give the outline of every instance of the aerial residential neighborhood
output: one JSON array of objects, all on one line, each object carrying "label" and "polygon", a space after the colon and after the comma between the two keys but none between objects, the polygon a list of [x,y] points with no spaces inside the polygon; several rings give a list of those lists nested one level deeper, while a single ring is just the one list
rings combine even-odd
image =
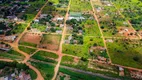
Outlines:
[{"label": "aerial residential neighborhood", "polygon": [[142,0],[0,0],[0,80],[142,80],[142,14]]}]

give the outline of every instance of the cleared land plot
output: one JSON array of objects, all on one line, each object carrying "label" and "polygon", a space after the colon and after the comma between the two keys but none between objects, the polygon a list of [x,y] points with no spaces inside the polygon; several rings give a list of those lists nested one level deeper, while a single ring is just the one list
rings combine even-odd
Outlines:
[{"label": "cleared land plot", "polygon": [[107,46],[110,56],[110,57],[112,61],[112,63],[113,63],[126,66],[138,68],[142,68],[142,57],[141,59],[142,55],[142,49],[139,48],[142,48],[142,42],[138,40],[129,40],[121,39],[119,40],[115,40],[112,42],[107,42]]},{"label": "cleared land plot", "polygon": [[40,47],[45,48],[51,50],[58,50],[60,43],[61,35],[54,35],[48,34],[44,34],[41,41]]},{"label": "cleared land plot", "polygon": [[27,42],[35,44],[39,44],[40,43],[41,35],[37,33],[26,33],[22,38],[21,40],[25,42]]},{"label": "cleared land plot", "polygon": [[37,33],[26,33],[22,38],[20,41],[20,44],[23,45],[31,46],[35,47],[37,47],[35,46],[39,44],[41,39],[41,35]]},{"label": "cleared land plot", "polygon": [[54,53],[42,51],[38,51],[35,55],[32,56],[32,58],[38,60],[48,62],[56,62],[56,60],[58,57],[59,56]]}]

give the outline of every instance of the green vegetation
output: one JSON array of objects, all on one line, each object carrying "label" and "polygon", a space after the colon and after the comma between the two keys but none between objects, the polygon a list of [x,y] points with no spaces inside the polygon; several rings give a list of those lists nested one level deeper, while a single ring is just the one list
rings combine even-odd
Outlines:
[{"label": "green vegetation", "polygon": [[142,65],[142,60],[141,56],[142,58],[142,53],[140,48],[142,48],[141,44],[142,42],[138,40],[132,40],[122,39],[118,40],[120,39],[115,40],[115,38],[113,43],[108,42],[107,45],[108,49],[112,62],[113,63],[122,65],[132,67],[138,68],[142,68],[140,65]]},{"label": "green vegetation", "polygon": [[30,69],[29,71],[28,71],[30,75],[32,80],[35,80],[37,77],[36,71],[35,73],[34,71]]},{"label": "green vegetation", "polygon": [[70,11],[75,12],[79,12],[82,11],[80,12],[87,11],[88,11],[92,9],[91,5],[89,1],[81,0],[72,0],[71,2],[71,6]]},{"label": "green vegetation", "polygon": [[140,14],[141,14],[142,10],[140,7],[142,6],[142,1],[140,0],[125,0],[121,1],[117,0],[111,0],[115,5],[121,12],[126,18],[128,20],[129,20],[132,25],[135,29],[139,31],[140,30],[142,30],[141,25],[142,27],[141,21],[142,21],[141,17],[142,17]]},{"label": "green vegetation", "polygon": [[107,80],[109,79],[105,79],[97,76],[93,76],[86,74],[78,72],[77,72],[63,68],[61,68],[60,67],[59,72],[63,72],[61,73],[69,75],[71,79],[69,80],[80,80],[78,79],[85,80]]},{"label": "green vegetation", "polygon": [[2,74],[0,74],[0,76],[6,76],[11,74],[14,73],[15,69],[20,73],[23,69],[26,74],[30,74],[32,80],[36,79],[37,75],[33,70],[29,69],[29,68],[26,64],[15,62],[17,61],[11,62],[4,62],[0,61],[0,69],[2,69]]},{"label": "green vegetation", "polygon": [[47,64],[45,64],[37,62],[31,62],[31,64],[37,68],[41,73],[45,80],[51,80],[54,74],[54,66]]},{"label": "green vegetation", "polygon": [[1,54],[0,55],[1,58],[6,58],[14,60],[23,60],[24,58],[24,56],[17,52],[13,50],[11,50],[7,52],[3,51],[0,51]]},{"label": "green vegetation", "polygon": [[36,44],[35,44],[27,42],[20,41],[20,45],[30,46],[35,47],[38,45]]},{"label": "green vegetation", "polygon": [[88,57],[88,48],[87,48],[82,45],[77,45],[67,44],[63,44],[62,48],[63,46],[63,52],[62,50],[63,53],[77,56],[82,57]]},{"label": "green vegetation", "polygon": [[32,56],[32,58],[38,60],[48,62],[54,62],[52,63],[57,62],[54,60],[58,58],[58,55],[54,53],[42,51],[38,51],[35,55]]},{"label": "green vegetation", "polygon": [[39,1],[29,2],[27,3],[31,5],[24,13],[24,16],[23,14],[21,18],[25,20],[27,21],[25,22],[31,22],[41,7],[44,5],[45,1],[43,0],[37,0]]},{"label": "green vegetation", "polygon": [[43,47],[51,50],[58,50],[60,43],[61,35],[58,35],[54,34],[56,35],[52,34],[54,35],[50,34],[43,34],[42,40],[41,41],[41,45],[43,45]]},{"label": "green vegetation", "polygon": [[15,34],[19,34],[23,32],[27,26],[27,24],[17,24],[14,26],[8,26],[13,29],[9,31],[5,34],[8,35]]},{"label": "green vegetation", "polygon": [[85,35],[88,36],[101,36],[99,29],[99,28],[96,21],[94,20],[84,20],[86,21],[82,21],[81,25],[83,28],[85,32]]},{"label": "green vegetation", "polygon": [[47,26],[41,24],[35,23],[33,23],[32,26],[32,28],[35,28],[39,30],[40,31],[44,32],[45,31]]},{"label": "green vegetation", "polygon": [[29,54],[31,54],[35,52],[37,50],[35,49],[30,48],[23,46],[19,46],[19,48],[20,50]]}]

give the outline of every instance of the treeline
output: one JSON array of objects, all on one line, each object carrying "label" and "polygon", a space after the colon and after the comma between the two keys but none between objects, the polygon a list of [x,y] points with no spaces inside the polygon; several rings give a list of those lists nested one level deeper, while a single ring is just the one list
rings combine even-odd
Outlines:
[{"label": "treeline", "polygon": [[0,69],[4,69],[6,67],[16,68],[20,70],[21,69],[23,69],[25,71],[29,69],[29,68],[26,64],[22,63],[18,63],[17,61],[11,62],[6,62],[0,61]]}]

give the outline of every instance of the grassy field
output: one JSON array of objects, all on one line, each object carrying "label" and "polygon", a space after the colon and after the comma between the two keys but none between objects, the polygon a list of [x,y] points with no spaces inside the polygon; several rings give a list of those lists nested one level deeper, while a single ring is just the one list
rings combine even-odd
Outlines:
[{"label": "grassy field", "polygon": [[81,27],[82,25],[85,32],[85,36],[101,36],[98,25],[97,24],[95,21],[96,20],[86,20],[82,22]]},{"label": "grassy field", "polygon": [[78,0],[72,0],[71,3],[70,11],[75,12],[79,12],[88,11],[92,9],[91,5],[89,1],[86,1],[82,0],[84,1]]},{"label": "grassy field", "polygon": [[45,80],[51,80],[54,74],[54,66],[47,64],[40,63],[36,62],[31,62],[31,64],[37,68],[41,73]]},{"label": "grassy field", "polygon": [[59,56],[54,53],[42,51],[38,51],[35,55],[32,56],[32,58],[38,60],[48,62],[55,62],[55,59],[59,58],[57,57]]},{"label": "grassy field", "polygon": [[20,41],[20,45],[31,46],[32,47],[36,47],[38,45],[36,44],[30,43],[28,42]]},{"label": "grassy field", "polygon": [[31,54],[35,52],[37,50],[35,49],[30,48],[23,46],[19,46],[19,48],[20,50],[29,54]]},{"label": "grassy field", "polygon": [[63,46],[63,48],[62,52],[68,54],[77,56],[82,57],[88,57],[88,48],[87,48],[82,45],[77,45],[67,44],[63,44],[62,48]]},{"label": "grassy field", "polygon": [[142,68],[140,65],[142,65],[142,61],[141,56],[142,58],[142,53],[140,48],[142,48],[141,43],[142,42],[132,40],[132,41],[123,40],[119,39],[121,40],[114,40],[114,42],[112,43],[108,42],[107,45],[108,49],[112,62],[113,63],[122,65],[132,67],[138,68]]},{"label": "grassy field", "polygon": [[54,50],[58,50],[60,43],[61,35],[54,35],[48,34],[44,34],[42,40],[41,41],[41,45],[45,45],[47,49]]}]

